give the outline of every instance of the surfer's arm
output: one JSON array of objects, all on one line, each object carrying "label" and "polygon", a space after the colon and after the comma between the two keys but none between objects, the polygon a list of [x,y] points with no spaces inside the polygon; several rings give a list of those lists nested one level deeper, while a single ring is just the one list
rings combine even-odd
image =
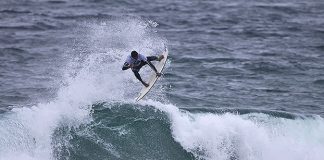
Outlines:
[{"label": "surfer's arm", "polygon": [[131,65],[126,62],[125,62],[122,68],[122,70],[126,70],[132,67],[131,66]]}]

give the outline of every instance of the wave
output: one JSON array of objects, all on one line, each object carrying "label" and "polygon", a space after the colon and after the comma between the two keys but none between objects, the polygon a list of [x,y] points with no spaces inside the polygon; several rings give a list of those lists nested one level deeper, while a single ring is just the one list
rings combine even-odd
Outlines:
[{"label": "wave", "polygon": [[242,160],[261,159],[259,160],[282,159],[309,159],[320,160],[323,154],[324,145],[322,141],[324,137],[321,133],[324,129],[324,121],[321,117],[317,116],[302,117],[297,115],[273,111],[246,111],[239,114],[224,112],[211,113],[215,109],[201,108],[199,112],[191,110],[189,111],[181,109],[171,104],[165,104],[151,100],[147,100],[139,104],[130,102],[99,103],[92,105],[92,110],[91,115],[93,119],[90,123],[77,128],[61,126],[55,130],[54,143],[56,147],[56,156],[60,159],[100,159],[104,158],[109,159],[197,159]]},{"label": "wave", "polygon": [[245,160],[258,159],[262,160],[279,159],[293,159],[300,160],[309,159],[318,160],[322,159],[324,146],[323,140],[324,120],[318,116],[301,116],[283,112],[269,111],[241,110],[237,112],[233,110],[217,110],[205,107],[180,109],[176,105],[162,103],[152,100],[143,101],[139,103],[131,101],[121,101],[97,103],[82,107],[68,103],[51,103],[28,108],[15,108],[11,113],[1,114],[0,159],[76,159],[80,160],[93,159],[202,159],[211,160],[215,159],[224,160]]},{"label": "wave", "polygon": [[166,105],[152,101],[148,104],[154,104],[159,109],[167,113],[171,121],[172,134],[175,140],[180,143],[183,148],[192,153],[199,159],[219,159],[223,160],[232,159],[248,160],[253,159],[261,159],[265,160],[272,159],[321,159],[323,155],[322,151],[324,147],[322,131],[324,130],[324,122],[322,118],[318,116],[304,119],[300,118],[294,119],[289,119],[277,117],[262,113],[252,113],[240,115],[229,113],[222,114],[208,113],[195,113],[185,112],[172,105]]},{"label": "wave", "polygon": [[28,14],[32,12],[27,10],[19,11],[21,10],[7,9],[2,9],[4,10],[0,10],[0,13],[15,14]]},{"label": "wave", "polygon": [[132,103],[116,103],[103,103],[93,105],[92,115],[93,120],[90,124],[75,128],[70,128],[62,126],[55,131],[54,146],[59,146],[55,153],[58,159],[77,159],[81,160],[92,159],[194,159],[193,155],[185,150],[172,138],[169,121],[167,117],[163,112],[159,112],[151,106],[144,106]]},{"label": "wave", "polygon": [[312,83],[320,85],[324,85],[324,79],[319,79],[317,80],[316,80]]},{"label": "wave", "polygon": [[59,29],[59,26],[54,25],[45,23],[43,22],[38,22],[30,25],[29,24],[23,25],[25,24],[21,25],[15,25],[11,26],[5,25],[0,26],[0,30],[21,30],[38,31],[51,30],[55,29]]},{"label": "wave", "polygon": [[115,18],[111,15],[102,13],[97,13],[99,14],[89,14],[73,15],[67,15],[69,14],[57,16],[52,16],[56,19],[65,20],[77,20],[92,19],[106,19],[111,18],[109,19]]}]

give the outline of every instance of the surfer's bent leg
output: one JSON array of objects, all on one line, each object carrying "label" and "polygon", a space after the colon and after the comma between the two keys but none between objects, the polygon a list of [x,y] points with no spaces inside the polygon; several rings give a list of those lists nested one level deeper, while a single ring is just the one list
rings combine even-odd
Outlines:
[{"label": "surfer's bent leg", "polygon": [[149,61],[147,61],[148,65],[153,69],[156,74],[157,72],[157,70],[153,64]]},{"label": "surfer's bent leg", "polygon": [[142,80],[140,74],[139,75],[139,70],[135,70],[137,69],[133,70],[132,70],[135,76],[144,86],[148,87],[149,85]]},{"label": "surfer's bent leg", "polygon": [[133,72],[136,78],[143,83],[143,80],[142,80],[140,75],[138,71],[134,71],[133,69]]}]

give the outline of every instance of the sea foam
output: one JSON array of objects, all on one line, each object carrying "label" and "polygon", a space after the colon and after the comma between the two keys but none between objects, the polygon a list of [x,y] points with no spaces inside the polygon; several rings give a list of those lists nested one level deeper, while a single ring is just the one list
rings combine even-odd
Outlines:
[{"label": "sea foam", "polygon": [[275,117],[261,113],[252,113],[243,115],[239,115],[230,113],[221,114],[209,113],[192,113],[178,109],[177,107],[171,104],[164,104],[150,100],[142,103],[152,105],[169,115],[171,123],[172,133],[175,140],[180,143],[183,148],[192,153],[199,159],[222,160],[236,159],[245,160],[285,160],[289,159],[298,160],[304,160],[308,159],[317,160],[321,160],[324,156],[324,134],[324,119],[318,116],[312,118],[300,119],[287,119],[279,117]]}]

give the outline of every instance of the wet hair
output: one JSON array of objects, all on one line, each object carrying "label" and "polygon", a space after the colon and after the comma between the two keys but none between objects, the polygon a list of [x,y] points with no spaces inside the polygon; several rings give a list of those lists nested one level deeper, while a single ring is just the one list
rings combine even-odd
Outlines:
[{"label": "wet hair", "polygon": [[131,57],[136,58],[137,58],[138,54],[136,51],[132,51],[131,53]]}]

